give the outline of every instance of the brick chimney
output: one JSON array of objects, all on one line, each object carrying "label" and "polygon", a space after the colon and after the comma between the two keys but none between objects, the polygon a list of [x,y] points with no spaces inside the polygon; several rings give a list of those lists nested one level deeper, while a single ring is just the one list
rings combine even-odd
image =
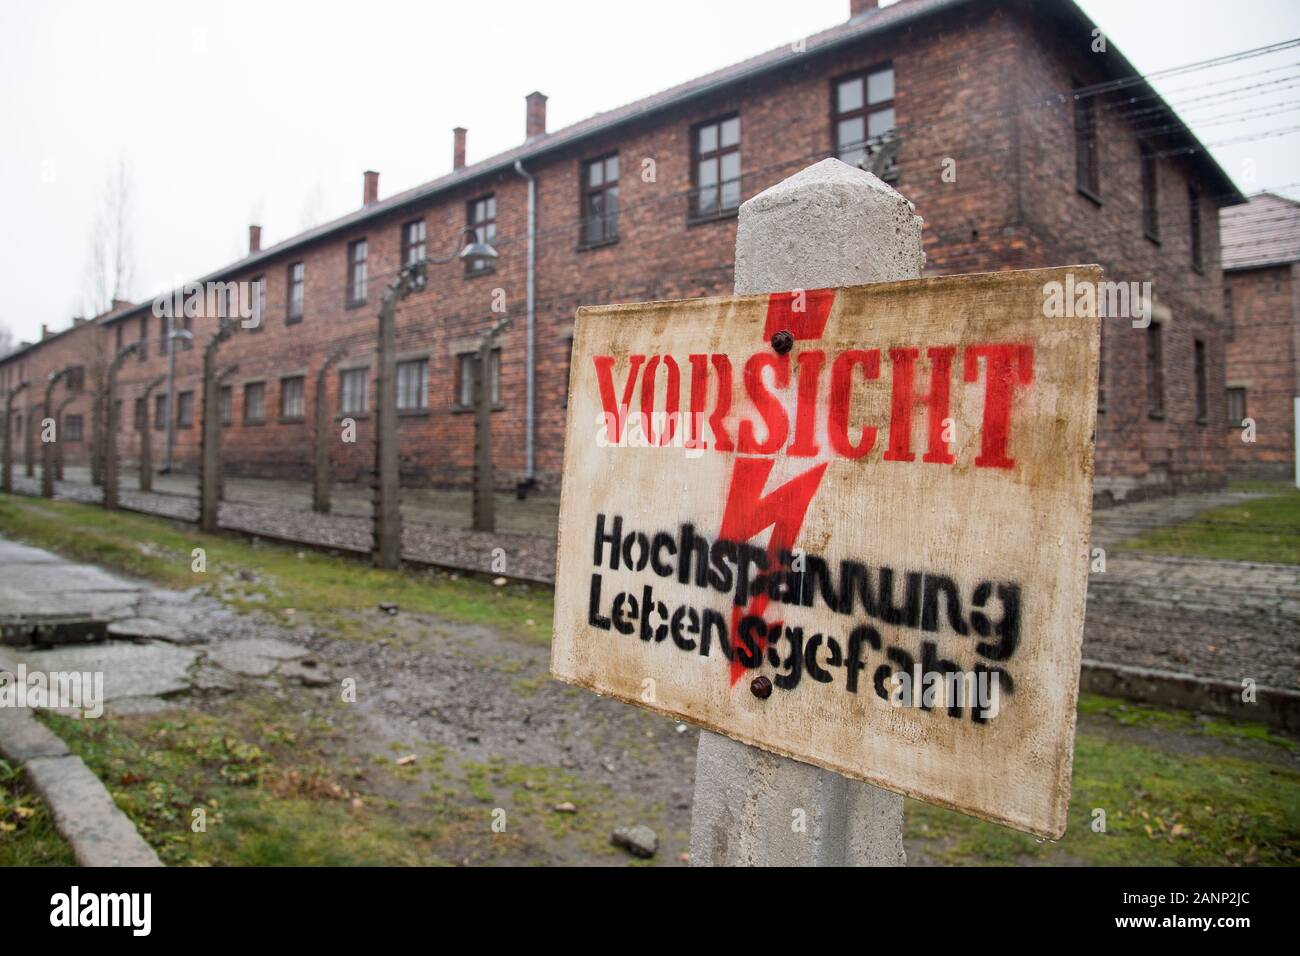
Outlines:
[{"label": "brick chimney", "polygon": [[464,126],[457,126],[452,132],[456,138],[456,144],[452,147],[451,154],[451,169],[465,169],[465,138],[469,131]]},{"label": "brick chimney", "polygon": [[869,11],[877,9],[879,4],[877,0],[850,0],[850,19],[855,18],[864,14]]},{"label": "brick chimney", "polygon": [[547,97],[542,93],[535,91],[526,96],[526,141],[531,141],[546,134],[546,109]]},{"label": "brick chimney", "polygon": [[47,324],[42,323],[41,328],[41,341],[48,339],[50,335]]},{"label": "brick chimney", "polygon": [[250,255],[261,251],[261,229],[260,225],[249,225],[249,232],[248,251]]},{"label": "brick chimney", "polygon": [[364,172],[363,205],[369,205],[378,201],[379,183],[379,172],[368,170]]}]

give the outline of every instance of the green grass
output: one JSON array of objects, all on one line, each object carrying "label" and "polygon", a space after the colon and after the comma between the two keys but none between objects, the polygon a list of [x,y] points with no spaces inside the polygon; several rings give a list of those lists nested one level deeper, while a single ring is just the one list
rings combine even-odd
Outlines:
[{"label": "green grass", "polygon": [[[0,533],[81,561],[91,562],[170,588],[204,587],[241,609],[269,612],[289,624],[307,619],[334,636],[365,639],[377,635],[374,621],[358,620],[359,613],[372,612],[381,603],[395,603],[404,611],[434,614],[451,621],[487,625],[532,641],[549,642],[552,616],[552,594],[546,587],[518,584],[496,587],[482,579],[432,570],[381,571],[372,567],[364,559],[338,556],[224,534],[206,535],[187,524],[126,512],[109,512],[94,506],[0,494]],[[204,548],[207,570],[200,574],[192,570],[194,548]]]},{"label": "green grass", "polygon": [[55,830],[52,819],[45,805],[25,784],[21,770],[0,759],[0,867],[25,866],[72,866],[76,863],[71,850]]},{"label": "green grass", "polygon": [[300,715],[284,703],[265,698],[227,703],[230,712],[219,719],[190,710],[174,711],[162,715],[76,720],[46,713],[43,718],[91,768],[167,865],[254,865],[333,866],[404,865],[435,862],[430,845],[385,813],[382,805],[351,789],[353,769],[329,764],[322,750],[338,732]]},{"label": "green grass", "polygon": [[1185,522],[1153,531],[1145,535],[1122,542],[1119,549],[1204,558],[1295,564],[1300,564],[1300,491],[1293,489],[1282,494],[1214,509]]},{"label": "green grass", "polygon": [[[1286,758],[1295,752],[1296,743],[1255,724],[1233,724],[1084,694],[1080,701],[1081,724],[1076,739],[1073,781],[1067,831],[1061,841],[1053,843],[916,801],[906,803],[906,835],[922,843],[938,862],[960,865],[1081,862],[1093,865],[1297,865],[1300,861],[1300,775]],[[1105,833],[1093,830],[1096,809],[1105,810]]]}]

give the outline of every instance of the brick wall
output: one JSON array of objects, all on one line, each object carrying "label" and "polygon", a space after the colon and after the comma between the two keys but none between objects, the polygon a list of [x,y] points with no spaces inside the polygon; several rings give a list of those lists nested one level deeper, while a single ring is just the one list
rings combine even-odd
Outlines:
[{"label": "brick wall", "polygon": [[1294,411],[1297,377],[1295,348],[1297,323],[1300,319],[1296,306],[1300,285],[1296,280],[1296,264],[1227,272],[1224,277],[1231,294],[1233,333],[1227,347],[1226,387],[1245,389],[1245,415],[1255,421],[1255,443],[1243,442],[1241,421],[1221,425],[1230,467],[1235,472],[1252,475],[1291,476],[1295,461]]},{"label": "brick wall", "polygon": [[[735,112],[740,116],[744,199],[832,153],[831,81],[844,74],[885,64],[894,67],[896,116],[901,142],[896,186],[915,203],[926,224],[924,238],[932,275],[1100,261],[1111,277],[1153,281],[1165,325],[1165,418],[1147,416],[1141,332],[1114,321],[1105,329],[1108,403],[1098,428],[1098,487],[1120,495],[1181,485],[1218,483],[1222,474],[1222,344],[1216,321],[1220,292],[1216,209],[1207,195],[1203,216],[1206,269],[1199,275],[1189,265],[1185,192],[1192,168],[1176,160],[1161,161],[1162,243],[1143,237],[1139,209],[1137,139],[1131,125],[1107,113],[1102,130],[1103,202],[1099,205],[1076,193],[1072,113],[1067,100],[1073,75],[1094,80],[1085,35],[1062,39],[1059,32],[1034,26],[1017,6],[982,3],[821,56],[791,55],[790,65],[526,162],[537,179],[536,469],[542,485],[556,488],[562,458],[569,345],[574,309],[579,305],[730,293],[736,219],[688,223],[691,129],[698,123]],[[397,323],[399,357],[429,359],[429,409],[400,417],[403,480],[413,483],[466,483],[472,471],[473,417],[455,405],[455,353],[501,316],[492,310],[503,303],[514,325],[502,335],[502,407],[491,416],[498,482],[507,487],[525,474],[525,315],[527,183],[512,172],[475,180],[400,210],[381,207],[362,225],[224,276],[238,281],[266,277],[268,306],[262,330],[238,333],[222,350],[223,363],[233,364],[233,423],[224,429],[226,467],[236,474],[303,475],[309,470],[316,371],[333,347],[347,346],[342,366],[370,362],[372,392],[375,318],[383,288],[399,266],[402,223],[424,218],[430,256],[444,256],[460,245],[468,201],[490,192],[496,197],[498,263],[490,273],[468,277],[460,262],[429,266],[426,289],[404,300]],[[598,248],[579,247],[581,162],[611,153],[620,157],[619,240]],[[364,479],[373,460],[371,420],[357,415],[357,442],[332,446],[339,479]],[[126,419],[141,386],[166,366],[158,345],[158,320],[149,315],[151,353],[145,362],[130,361],[120,377]],[[362,237],[368,241],[369,293],[364,307],[346,307],[347,244]],[[1213,428],[1195,421],[1191,350],[1196,339],[1206,342]],[[278,422],[281,376],[306,376],[306,421]],[[297,260],[306,264],[305,320],[286,325],[287,269]],[[201,347],[177,354],[177,392],[199,392]],[[244,385],[264,381],[267,413],[265,424],[243,423]],[[197,427],[177,431],[177,461],[192,468],[198,453]],[[338,369],[325,383],[332,418],[339,418]],[[138,439],[127,426],[121,446],[128,461],[138,452]],[[138,334],[138,317],[125,319],[127,340]],[[161,433],[155,432],[155,461],[161,460]],[[103,331],[112,339],[118,319]]]}]

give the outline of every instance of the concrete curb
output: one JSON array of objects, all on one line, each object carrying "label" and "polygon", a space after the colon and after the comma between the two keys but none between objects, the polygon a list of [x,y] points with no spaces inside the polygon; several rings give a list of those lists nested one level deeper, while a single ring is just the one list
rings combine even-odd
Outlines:
[{"label": "concrete curb", "polygon": [[[139,834],[131,820],[116,806],[106,788],[78,756],[71,754],[65,743],[26,710],[3,708],[0,712],[0,755],[26,770],[27,778],[50,810],[56,829],[69,844],[79,865],[89,867],[162,867],[158,856]],[[0,653],[0,669],[14,672],[14,663]]]},{"label": "concrete curb", "polygon": [[1242,701],[1242,684],[1184,673],[1113,664],[1085,659],[1082,663],[1080,686],[1083,691],[1178,709],[1224,716],[1237,720],[1259,722],[1292,734],[1300,734],[1300,692],[1257,685],[1253,704]]}]

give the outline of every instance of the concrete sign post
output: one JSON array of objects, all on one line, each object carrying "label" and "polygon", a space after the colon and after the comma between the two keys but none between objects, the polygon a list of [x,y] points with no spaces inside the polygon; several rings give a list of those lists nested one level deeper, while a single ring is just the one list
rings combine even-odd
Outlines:
[{"label": "concrete sign post", "polygon": [[[691,856],[694,864],[902,865],[902,794],[1050,838],[1063,833],[1068,798],[1086,586],[1099,333],[1095,266],[922,280],[921,223],[906,200],[874,176],[831,159],[805,170],[741,206],[734,297],[579,309],[576,321],[560,521],[552,673],[560,679],[700,725]],[[1062,295],[1070,299],[1069,318],[1049,318]]]}]

